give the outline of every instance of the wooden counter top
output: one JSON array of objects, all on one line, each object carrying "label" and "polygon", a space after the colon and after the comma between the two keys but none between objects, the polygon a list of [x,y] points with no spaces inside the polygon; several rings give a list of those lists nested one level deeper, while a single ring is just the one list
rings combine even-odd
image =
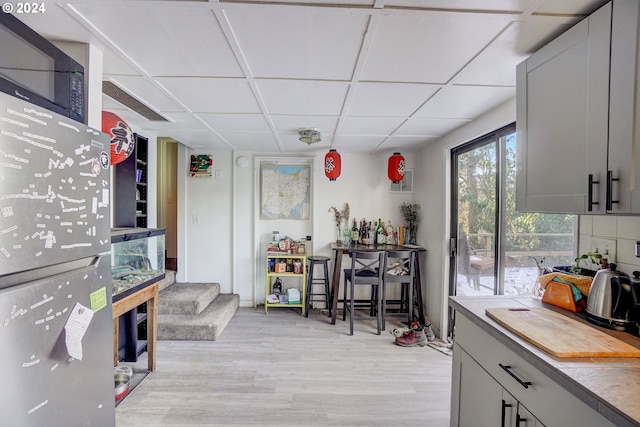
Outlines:
[{"label": "wooden counter top", "polygon": [[516,335],[486,315],[485,310],[489,308],[504,307],[546,307],[576,320],[640,349],[640,338],[630,334],[596,326],[585,320],[583,315],[545,304],[534,298],[523,297],[493,296],[481,297],[450,297],[448,304],[520,356],[554,381],[618,426],[640,426],[640,358],[556,358]]}]

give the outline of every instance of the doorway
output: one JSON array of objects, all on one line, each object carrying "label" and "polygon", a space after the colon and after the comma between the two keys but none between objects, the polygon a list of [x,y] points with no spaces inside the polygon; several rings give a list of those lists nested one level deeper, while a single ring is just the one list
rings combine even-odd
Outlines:
[{"label": "doorway", "polygon": [[177,260],[178,256],[177,239],[177,214],[178,210],[177,203],[178,198],[177,183],[178,153],[178,142],[170,138],[158,138],[158,227],[166,229],[165,242],[165,269],[177,272]]},{"label": "doorway", "polygon": [[[515,209],[516,159],[516,124],[512,124],[451,150],[451,210],[449,295],[533,295],[536,291],[536,280],[541,271],[540,267],[548,267],[571,264],[575,256],[577,236],[577,219],[575,215],[557,214],[519,213]],[[453,311],[449,311],[449,334],[453,327]]]}]

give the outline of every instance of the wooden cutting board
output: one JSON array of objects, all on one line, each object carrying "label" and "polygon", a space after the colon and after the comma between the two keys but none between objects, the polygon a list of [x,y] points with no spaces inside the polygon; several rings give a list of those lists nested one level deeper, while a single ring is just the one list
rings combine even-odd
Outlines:
[{"label": "wooden cutting board", "polygon": [[559,358],[576,357],[640,357],[640,350],[595,328],[546,308],[486,308],[486,314],[506,328],[533,344],[554,356]]}]

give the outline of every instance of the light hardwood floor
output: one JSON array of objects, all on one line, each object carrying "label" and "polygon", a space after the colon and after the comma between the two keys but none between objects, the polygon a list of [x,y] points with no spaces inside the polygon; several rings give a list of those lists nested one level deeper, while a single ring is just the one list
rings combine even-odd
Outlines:
[{"label": "light hardwood floor", "polygon": [[[395,345],[391,329],[402,326],[397,318],[387,318],[387,331],[377,336],[374,321],[356,321],[354,336],[348,335],[349,327],[339,316],[335,326],[330,325],[329,318],[314,311],[308,319],[300,315],[300,309],[272,309],[267,316],[261,308],[240,308],[219,339],[213,342],[159,341],[157,348],[157,370],[150,375],[116,407],[116,427],[154,426],[449,426],[451,370],[452,358],[428,346],[406,348]],[[134,366],[145,367],[147,362],[143,356]]]}]

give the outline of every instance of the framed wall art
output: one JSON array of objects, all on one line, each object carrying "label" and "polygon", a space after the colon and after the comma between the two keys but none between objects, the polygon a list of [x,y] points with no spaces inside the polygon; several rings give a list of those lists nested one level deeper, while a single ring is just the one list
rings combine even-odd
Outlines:
[{"label": "framed wall art", "polygon": [[212,177],[213,160],[213,156],[209,154],[197,154],[191,155],[189,174],[190,178],[207,177]]}]

